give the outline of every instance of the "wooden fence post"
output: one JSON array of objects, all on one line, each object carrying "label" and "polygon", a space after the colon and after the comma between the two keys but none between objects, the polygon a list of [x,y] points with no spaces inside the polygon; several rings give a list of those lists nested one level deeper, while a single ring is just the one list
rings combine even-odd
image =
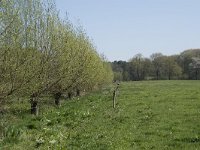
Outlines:
[{"label": "wooden fence post", "polygon": [[113,108],[115,108],[116,102],[116,90],[114,90],[113,93]]},{"label": "wooden fence post", "polygon": [[116,106],[116,100],[117,92],[119,87],[119,83],[118,83],[116,88],[114,89],[113,94],[113,108],[117,107]]}]

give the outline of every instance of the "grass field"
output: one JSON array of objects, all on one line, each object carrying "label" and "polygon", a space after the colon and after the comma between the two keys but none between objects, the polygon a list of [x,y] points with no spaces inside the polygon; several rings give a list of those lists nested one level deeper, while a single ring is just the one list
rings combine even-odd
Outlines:
[{"label": "grass field", "polygon": [[28,111],[29,104],[21,100],[17,104],[8,106],[5,114],[1,114],[0,127],[0,149],[6,150],[41,149],[64,149],[74,150],[79,149],[92,150],[103,149],[101,150],[120,149],[128,150],[137,149],[156,149],[163,150],[171,149],[190,150],[200,149],[200,81],[144,81],[142,82],[129,82],[120,84],[119,91],[117,98],[117,106],[114,110],[112,107],[112,88],[103,89],[102,91],[92,93],[80,98],[68,101],[63,101],[61,108],[56,108],[52,105],[44,105],[41,109],[40,116],[36,117],[30,115]]}]

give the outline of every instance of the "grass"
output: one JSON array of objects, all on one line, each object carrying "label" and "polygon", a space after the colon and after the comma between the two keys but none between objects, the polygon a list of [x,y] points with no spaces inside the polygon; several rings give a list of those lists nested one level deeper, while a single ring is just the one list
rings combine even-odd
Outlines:
[{"label": "grass", "polygon": [[[30,115],[28,111],[29,104],[23,100],[14,105],[11,103],[5,114],[1,115],[0,126],[0,149],[12,150],[33,149],[63,149],[74,150],[83,149],[87,150],[100,149],[104,150],[117,149],[140,149],[160,149],[164,150],[171,149],[171,150],[178,149],[182,150],[187,149],[200,149],[200,90],[200,81],[143,81],[141,82],[129,82],[120,84],[117,100],[117,105],[116,109],[112,109],[112,89],[108,88],[101,91],[92,93],[80,98],[68,101],[63,101],[61,108],[56,108],[51,104],[42,105],[41,111],[41,115],[37,117]],[[49,102],[54,100],[47,99]]]}]

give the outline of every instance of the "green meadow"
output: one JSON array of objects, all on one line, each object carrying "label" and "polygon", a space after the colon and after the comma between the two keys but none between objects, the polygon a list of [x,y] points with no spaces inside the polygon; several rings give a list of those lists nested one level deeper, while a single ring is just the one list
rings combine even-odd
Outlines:
[{"label": "green meadow", "polygon": [[121,150],[148,149],[171,150],[178,149],[183,150],[194,149],[200,149],[200,81],[178,81],[149,81],[121,82],[117,96],[117,104],[115,110],[112,106],[112,96],[114,85],[92,93],[79,98],[75,98],[71,100],[62,99],[62,106],[58,109],[53,103],[53,98],[44,96],[40,102],[40,113],[38,117],[29,114],[29,101],[25,98],[18,99],[18,102],[14,104],[11,99],[9,105],[4,106],[4,110],[0,115],[0,149],[5,150],[32,150],[36,149],[45,150],[49,149],[62,150],[111,150]]}]

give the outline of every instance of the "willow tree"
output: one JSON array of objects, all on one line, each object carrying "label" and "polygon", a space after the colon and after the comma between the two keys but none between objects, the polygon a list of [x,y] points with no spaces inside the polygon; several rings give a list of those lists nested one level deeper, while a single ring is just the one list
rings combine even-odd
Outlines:
[{"label": "willow tree", "polygon": [[67,22],[60,22],[55,30],[54,38],[55,37],[52,47],[54,55],[54,60],[53,58],[52,64],[54,67],[53,73],[54,71],[53,78],[52,83],[53,83],[49,88],[50,92],[54,94],[56,99],[56,103],[59,104],[59,98],[63,92],[64,91],[65,91],[67,87],[69,87],[72,81],[72,78],[75,74],[76,64],[78,63],[77,60],[78,51],[75,47],[76,43],[76,36],[74,31],[71,25]]},{"label": "willow tree", "polygon": [[[60,39],[58,43],[53,44],[58,46],[54,49],[56,55],[54,59],[56,65],[56,78],[59,82],[52,87],[51,90],[55,96],[55,101],[58,106],[59,104],[59,98],[63,92],[68,92],[70,98],[74,92],[77,96],[79,96],[81,91],[87,91],[91,90],[96,87],[100,84],[100,82],[104,83],[103,77],[105,80],[108,76],[103,75],[109,70],[104,68],[103,62],[96,51],[92,43],[84,31],[80,28],[74,29],[72,25],[68,22],[62,22],[57,29],[59,34]],[[111,73],[111,67],[110,70]]]},{"label": "willow tree", "polygon": [[40,95],[44,93],[53,93],[55,97],[57,106],[59,103],[59,99],[62,93],[66,91],[68,92],[77,91],[78,94],[80,90],[88,89],[88,90],[105,82],[105,79],[111,80],[111,78],[108,79],[106,75],[107,71],[111,71],[104,63],[104,61],[100,58],[88,36],[79,28],[74,27],[68,19],[64,21],[59,18],[54,1],[50,0],[40,1],[42,0],[2,0],[1,2],[0,27],[0,70],[1,74],[0,87],[0,98],[3,99],[10,95],[25,96],[30,96],[31,107],[32,113],[36,114]]},{"label": "willow tree", "polygon": [[[2,72],[0,89],[2,99],[12,94],[15,94],[19,96],[26,95],[34,95],[34,97],[39,94],[46,85],[45,80],[48,75],[48,71],[50,71],[49,65],[50,59],[50,53],[48,40],[50,36],[47,34],[52,31],[48,30],[48,21],[49,11],[46,11],[46,14],[41,2],[36,0],[35,1],[29,0],[28,1],[24,0],[12,0],[8,1],[2,1],[4,5],[1,5],[3,10],[4,10],[2,14],[3,18],[1,24],[2,33],[1,36],[0,50],[1,50],[0,66],[0,71]],[[3,30],[2,28],[5,27]],[[14,21],[11,20],[14,19]]]},{"label": "willow tree", "polygon": [[27,69],[29,61],[31,57],[30,49],[25,49],[28,47],[25,47],[24,43],[23,32],[24,34],[23,26],[21,10],[22,8],[17,1],[9,0],[11,1],[3,1],[5,0],[1,1],[2,5],[1,6],[1,17],[2,15],[1,24],[1,33],[0,54],[1,52],[0,60],[1,80],[0,87],[1,97],[6,97],[12,94],[18,90],[23,86],[23,84],[27,82],[25,78],[27,77]]}]

